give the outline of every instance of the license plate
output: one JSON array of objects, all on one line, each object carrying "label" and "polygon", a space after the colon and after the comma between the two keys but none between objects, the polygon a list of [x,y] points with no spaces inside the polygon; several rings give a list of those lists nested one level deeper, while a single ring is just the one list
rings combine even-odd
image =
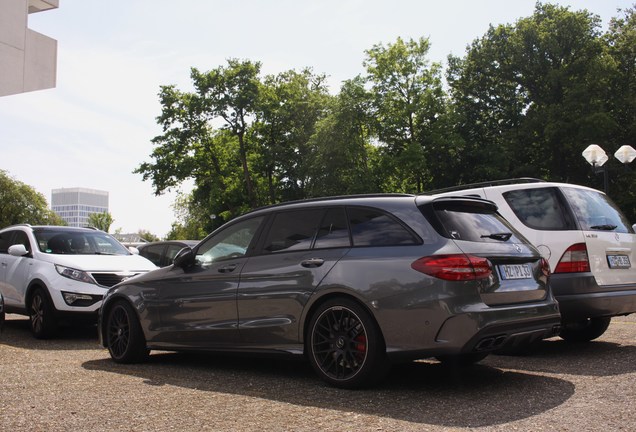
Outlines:
[{"label": "license plate", "polygon": [[522,265],[499,265],[499,271],[502,279],[506,280],[521,279],[525,279],[532,278],[532,273],[529,264],[524,264]]},{"label": "license plate", "polygon": [[624,255],[608,255],[607,257],[610,269],[615,269],[630,268],[631,264],[628,256]]}]

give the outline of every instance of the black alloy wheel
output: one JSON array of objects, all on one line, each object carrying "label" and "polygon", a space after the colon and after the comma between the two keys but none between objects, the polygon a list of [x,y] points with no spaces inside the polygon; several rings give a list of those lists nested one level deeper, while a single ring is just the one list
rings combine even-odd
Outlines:
[{"label": "black alloy wheel", "polygon": [[32,333],[36,339],[46,339],[50,337],[55,333],[57,326],[55,320],[54,308],[51,301],[48,296],[42,288],[37,288],[33,293],[30,299],[29,308],[29,314]]},{"label": "black alloy wheel", "polygon": [[114,361],[120,363],[133,363],[145,361],[149,354],[144,335],[135,312],[128,302],[122,301],[117,301],[110,309],[107,316],[106,325],[106,340],[108,349],[111,356]]},{"label": "black alloy wheel", "polygon": [[388,364],[383,339],[374,320],[368,312],[354,301],[343,298],[329,300],[316,311],[310,323],[307,351],[313,367],[322,379],[335,386],[345,388],[354,388],[368,385],[382,378],[386,372]]}]

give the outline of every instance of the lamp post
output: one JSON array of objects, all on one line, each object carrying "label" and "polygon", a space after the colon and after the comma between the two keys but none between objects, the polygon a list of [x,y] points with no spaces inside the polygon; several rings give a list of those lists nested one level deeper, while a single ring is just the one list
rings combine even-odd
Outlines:
[{"label": "lamp post", "polygon": [[[607,166],[603,167],[603,166],[609,159],[605,151],[599,146],[595,144],[590,144],[582,153],[582,155],[593,168],[595,173],[601,172],[602,171],[604,175],[604,192],[608,194],[608,171]],[[617,159],[626,166],[636,158],[636,150],[628,145],[622,145],[614,154],[615,158]]]}]

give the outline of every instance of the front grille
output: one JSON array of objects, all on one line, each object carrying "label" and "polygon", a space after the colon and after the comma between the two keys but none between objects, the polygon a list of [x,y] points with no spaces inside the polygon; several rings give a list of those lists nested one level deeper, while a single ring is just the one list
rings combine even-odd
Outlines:
[{"label": "front grille", "polygon": [[111,287],[124,280],[132,277],[140,273],[128,273],[124,274],[110,273],[93,273],[91,274],[98,284],[107,287]]}]

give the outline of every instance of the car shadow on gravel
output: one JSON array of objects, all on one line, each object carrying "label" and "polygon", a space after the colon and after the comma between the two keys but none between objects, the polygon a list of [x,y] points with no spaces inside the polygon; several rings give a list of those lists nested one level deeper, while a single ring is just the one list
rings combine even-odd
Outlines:
[{"label": "car shadow on gravel", "polygon": [[56,335],[50,339],[42,340],[35,339],[32,334],[30,328],[29,318],[16,315],[12,315],[5,321],[0,338],[0,344],[8,345],[18,348],[32,350],[67,350],[100,348],[97,338],[97,330],[96,325],[78,324],[62,326]]},{"label": "car shadow on gravel", "polygon": [[575,343],[557,339],[548,339],[539,343],[527,352],[519,355],[492,355],[486,358],[482,363],[496,368],[511,369],[518,371],[524,371],[587,376],[614,376],[636,372],[636,346],[630,345],[623,345],[611,342],[598,341]]},{"label": "car shadow on gravel", "polygon": [[133,376],[143,379],[147,385],[157,386],[172,385],[201,391],[242,395],[298,405],[380,416],[416,423],[454,427],[478,427],[502,424],[536,415],[561,405],[574,394],[574,385],[570,382],[556,378],[518,372],[506,371],[488,366],[476,365],[463,369],[454,369],[432,361],[421,361],[395,366],[383,382],[370,389],[352,391],[337,389],[322,383],[315,375],[307,362],[204,354],[153,353],[147,363],[135,365],[116,364],[109,359],[87,361],[83,368]]}]

